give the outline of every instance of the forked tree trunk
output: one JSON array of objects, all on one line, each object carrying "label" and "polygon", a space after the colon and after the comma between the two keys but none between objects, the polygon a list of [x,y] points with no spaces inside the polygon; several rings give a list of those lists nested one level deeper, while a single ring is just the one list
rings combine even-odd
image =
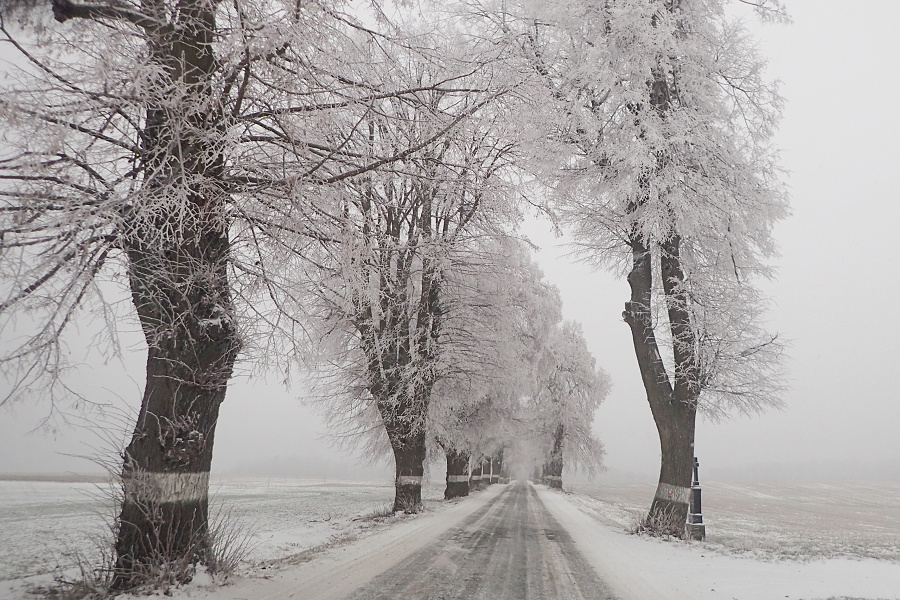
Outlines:
[{"label": "forked tree trunk", "polygon": [[561,489],[562,485],[563,457],[563,451],[565,431],[565,426],[560,423],[554,431],[553,448],[550,458],[544,467],[543,478],[545,484],[552,488]]},{"label": "forked tree trunk", "polygon": [[[422,379],[411,386],[409,381],[400,382],[405,375],[398,374],[390,387],[394,392],[394,411],[381,410],[382,416],[394,454],[396,471],[394,511],[412,513],[420,511],[422,500],[421,492],[426,454],[426,436],[425,421],[434,380],[429,378],[425,373],[420,373]],[[400,339],[397,364],[407,369],[415,363],[434,366],[437,350],[437,342],[441,328],[440,279],[438,270],[433,259],[425,256],[421,275],[421,286],[415,332],[416,344],[404,336]],[[423,238],[429,239],[431,231],[431,219],[430,198],[426,193],[421,211],[421,226]],[[411,395],[395,393],[410,387],[414,389]],[[407,325],[405,321],[394,331],[406,331]],[[418,356],[412,356],[412,347],[417,348]]]},{"label": "forked tree trunk", "polygon": [[469,456],[467,453],[459,452],[453,449],[446,449],[447,468],[446,485],[444,496],[445,500],[469,495],[469,476],[468,472],[469,464]]},{"label": "forked tree trunk", "polygon": [[683,299],[678,298],[679,284],[683,280],[678,255],[678,238],[663,247],[662,273],[675,349],[676,374],[674,388],[662,360],[652,325],[651,302],[652,280],[652,262],[650,252],[641,242],[632,239],[633,267],[628,277],[632,293],[623,315],[632,332],[634,346],[644,386],[659,436],[661,451],[661,465],[658,487],[649,511],[647,522],[662,533],[682,536],[687,517],[693,461],[693,448],[697,399],[699,395],[689,316],[684,309]]},{"label": "forked tree trunk", "polygon": [[[633,233],[629,241],[632,251],[633,265],[628,277],[632,295],[623,315],[630,328],[642,378],[659,436],[661,448],[661,465],[658,487],[648,515],[647,525],[660,533],[683,537],[688,513],[693,459],[693,447],[697,404],[700,393],[700,368],[696,339],[688,307],[691,301],[683,287],[685,279],[680,260],[680,239],[678,230],[672,230],[667,239],[659,239],[661,280],[673,347],[673,373],[671,379],[662,360],[654,332],[651,309],[653,269],[650,251],[638,233]],[[669,69],[658,65],[652,72],[649,97],[650,104],[664,117],[668,114],[679,91],[669,84]],[[662,170],[669,158],[660,150],[656,155],[657,169]],[[674,13],[680,9],[680,2],[663,3],[663,9]],[[641,187],[649,191],[651,174],[641,174]],[[631,205],[631,214],[635,213],[642,200]]]}]

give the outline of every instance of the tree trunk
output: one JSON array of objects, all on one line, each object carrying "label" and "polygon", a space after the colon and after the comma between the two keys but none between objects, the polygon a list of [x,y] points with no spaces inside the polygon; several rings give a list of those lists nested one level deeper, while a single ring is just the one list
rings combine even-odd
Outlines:
[{"label": "tree trunk", "polygon": [[444,498],[448,500],[453,498],[467,496],[469,495],[469,477],[468,473],[469,461],[469,455],[452,449],[445,450],[447,462],[447,468],[446,485]]},{"label": "tree trunk", "polygon": [[473,465],[471,472],[470,484],[477,487],[480,483],[483,477],[483,459],[479,458]]},{"label": "tree trunk", "polygon": [[676,383],[673,388],[660,354],[652,324],[651,303],[652,281],[652,264],[650,252],[640,241],[632,238],[633,267],[628,276],[632,298],[626,305],[623,317],[631,328],[634,347],[647,397],[659,435],[661,450],[661,466],[658,487],[648,514],[647,525],[662,533],[682,536],[687,517],[693,459],[693,447],[697,398],[699,394],[690,338],[690,322],[682,300],[676,297],[682,276],[678,263],[676,238],[674,255],[671,244],[666,245],[662,262],[664,284],[669,310],[669,317],[675,343]]},{"label": "tree trunk", "polygon": [[554,432],[554,436],[553,449],[549,460],[545,465],[543,475],[543,479],[545,484],[552,488],[562,489],[563,453],[565,430],[564,425],[559,424]]},{"label": "tree trunk", "polygon": [[160,347],[150,347],[147,368],[147,379],[141,412],[130,444],[126,450],[123,469],[124,497],[115,549],[117,557],[115,587],[122,590],[139,584],[162,564],[173,563],[176,568],[183,567],[185,579],[189,578],[188,568],[193,562],[206,562],[208,547],[208,482],[212,456],[215,427],[234,359],[236,340],[226,339],[193,345],[200,356],[177,346],[174,340]]},{"label": "tree trunk", "polygon": [[[165,20],[146,25],[145,32],[151,60],[161,67],[161,86],[150,97],[141,141],[142,187],[132,211],[124,212],[122,242],[127,255],[132,298],[148,345],[147,376],[140,413],[123,463],[124,500],[118,524],[114,588],[124,589],[140,584],[148,576],[158,576],[159,567],[173,568],[176,579],[190,579],[190,564],[208,559],[208,483],[216,422],[239,348],[227,271],[230,250],[227,197],[222,180],[225,112],[214,86],[215,5],[204,2],[186,0],[175,14],[158,1],[146,2],[145,9]],[[171,100],[183,94],[181,104]]]},{"label": "tree trunk", "polygon": [[394,512],[402,511],[408,513],[415,513],[420,510],[422,501],[421,489],[424,472],[424,463],[426,455],[426,435],[423,429],[422,431],[411,432],[401,438],[397,437],[391,440],[392,447],[395,458],[395,498],[393,508]]},{"label": "tree trunk", "polygon": [[240,344],[233,322],[233,318],[226,267],[229,245],[227,234],[219,225],[182,231],[172,243],[156,249],[134,237],[128,241],[129,273],[133,300],[148,344],[147,378],[140,411],[130,444],[125,451],[123,468],[124,500],[118,524],[114,588],[125,589],[138,585],[166,562],[175,568],[176,576],[189,580],[191,563],[206,561],[208,548],[208,480],[212,457],[215,426]]},{"label": "tree trunk", "polygon": [[647,517],[659,524],[663,533],[682,537],[688,513],[692,472],[695,423],[696,411],[686,404],[676,401],[656,401],[657,408],[653,411],[660,440],[661,454],[661,463],[658,487]]}]

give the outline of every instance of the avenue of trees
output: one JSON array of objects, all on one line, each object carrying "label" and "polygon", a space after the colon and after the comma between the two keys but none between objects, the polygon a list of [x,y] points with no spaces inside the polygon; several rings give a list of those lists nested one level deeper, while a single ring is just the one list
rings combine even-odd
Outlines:
[{"label": "avenue of trees", "polygon": [[[106,318],[113,341],[118,325],[108,305],[109,289],[125,289],[147,345],[146,380],[133,434],[122,454],[123,499],[116,531],[113,589],[142,586],[163,561],[209,562],[208,485],[218,413],[237,363],[314,370],[324,405],[334,422],[373,447],[389,448],[396,465],[394,510],[416,511],[429,447],[447,458],[447,498],[467,494],[469,469],[484,458],[538,465],[547,484],[561,487],[563,466],[599,467],[603,448],[591,432],[594,412],[610,389],[606,374],[595,366],[579,324],[563,320],[559,293],[544,279],[515,230],[529,204],[539,204],[570,229],[584,258],[627,277],[632,292],[623,312],[661,442],[660,482],[649,516],[666,515],[676,534],[686,519],[696,414],[758,411],[778,401],[782,345],[761,327],[764,300],[753,282],[770,274],[772,224],[788,212],[771,140],[781,101],[741,24],[728,16],[728,0],[567,0],[559,2],[376,3],[353,9],[342,1],[198,0],[4,1],[0,7],[6,73],[0,86],[0,331],[19,343],[4,346],[0,366],[11,390],[0,403],[31,397],[66,398],[67,336],[87,314]],[[782,14],[776,3],[738,1],[773,19]]]},{"label": "avenue of trees", "polygon": [[[775,151],[770,142],[783,104],[775,85],[764,78],[764,63],[741,21],[730,16],[728,0],[611,0],[601,3],[567,2],[566,8],[537,2],[505,3],[505,17],[492,21],[496,30],[521,38],[522,60],[542,81],[549,110],[542,115],[553,124],[548,134],[560,160],[542,166],[542,174],[556,183],[551,208],[571,230],[582,258],[626,276],[632,292],[622,316],[631,329],[636,357],[661,444],[660,482],[646,521],[667,524],[680,535],[687,514],[694,452],[694,431],[698,410],[717,417],[733,410],[752,413],[778,403],[782,385],[781,368],[782,342],[762,329],[761,318],[765,303],[754,282],[772,273],[765,261],[776,253],[771,234],[774,223],[788,212]],[[765,19],[786,19],[778,2],[747,2]]]}]

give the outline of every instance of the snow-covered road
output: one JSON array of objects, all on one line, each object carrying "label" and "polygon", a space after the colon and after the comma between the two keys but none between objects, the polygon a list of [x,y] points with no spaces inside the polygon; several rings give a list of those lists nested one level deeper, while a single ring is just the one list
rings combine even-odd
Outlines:
[{"label": "snow-covered road", "polygon": [[446,600],[553,600],[560,599],[583,600],[611,600],[615,597],[586,562],[569,535],[546,509],[532,486],[520,483],[507,487],[484,506],[436,539],[350,595],[347,600],[441,599]]},{"label": "snow-covered road", "polygon": [[324,552],[306,563],[283,569],[269,577],[243,579],[228,587],[207,591],[195,588],[188,592],[192,598],[208,597],[224,600],[277,600],[289,598],[324,600],[382,600],[407,599],[512,600],[533,599],[612,600],[616,597],[586,562],[569,534],[546,509],[533,485],[522,483],[508,486],[498,485],[445,509],[420,515],[351,544]]},{"label": "snow-covered road", "polygon": [[268,577],[240,579],[231,586],[207,591],[196,588],[175,593],[196,598],[214,598],[223,600],[278,599],[343,600],[468,598],[485,599],[565,598],[637,600],[768,600],[776,599],[811,600],[838,598],[900,599],[900,566],[897,562],[846,558],[800,561],[765,561],[718,554],[701,544],[669,542],[630,535],[602,520],[589,508],[590,499],[555,492],[541,486],[522,485],[494,486],[469,498],[401,522],[362,539],[313,556],[309,562],[283,568]]}]

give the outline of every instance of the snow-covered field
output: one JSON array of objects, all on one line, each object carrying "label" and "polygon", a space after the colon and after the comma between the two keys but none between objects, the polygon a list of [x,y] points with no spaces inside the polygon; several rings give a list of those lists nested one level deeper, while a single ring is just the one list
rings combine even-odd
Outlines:
[{"label": "snow-covered field", "polygon": [[[668,578],[679,577],[680,597],[764,600],[771,598],[845,598],[900,599],[900,484],[803,485],[799,484],[746,485],[711,483],[704,486],[704,514],[710,539],[705,543],[667,543],[623,534],[625,527],[646,508],[654,485],[574,485],[575,494],[541,493],[562,523],[566,518],[582,537],[581,546],[593,552],[595,561],[616,563],[623,597],[658,600]],[[398,525],[361,518],[387,506],[394,492],[388,483],[338,482],[280,479],[227,479],[213,482],[216,503],[229,508],[231,522],[251,533],[247,573],[299,569],[310,558],[309,549],[333,546],[335,541],[392,534],[378,531]],[[72,564],[75,554],[90,554],[94,548],[92,538],[104,529],[104,505],[93,484],[0,480],[0,597],[22,598],[24,577],[39,583]],[[477,498],[453,504],[440,501],[442,486],[436,482],[426,488],[426,514],[411,518],[435,521],[426,530],[450,526],[442,521],[453,518]],[[241,590],[263,580],[251,579],[236,587]],[[351,545],[339,544],[341,553],[353,553]]]},{"label": "snow-covered field", "polygon": [[[799,560],[834,557],[875,558],[900,562],[900,483],[732,483],[712,482],[702,485],[702,506],[708,537],[705,545],[716,552],[770,560],[790,559]],[[570,487],[577,495],[602,500],[588,509],[602,514],[611,522],[627,528],[646,511],[655,491],[655,484],[576,484]],[[900,595],[900,580],[896,587]]]},{"label": "snow-covered field", "polygon": [[[273,562],[286,561],[310,549],[356,533],[374,525],[364,517],[388,508],[393,498],[393,486],[388,482],[335,481],[268,478],[214,478],[211,483],[211,514],[215,520],[225,519],[227,529],[247,531],[248,566],[256,567]],[[109,541],[109,523],[115,511],[106,484],[41,481],[0,481],[0,582],[28,578],[37,583],[47,582],[50,578],[33,576],[59,574],[76,566],[79,559],[96,560],[101,546]],[[426,503],[442,498],[443,489],[436,484],[425,487]],[[0,583],[0,599],[5,600],[4,586]]]}]

